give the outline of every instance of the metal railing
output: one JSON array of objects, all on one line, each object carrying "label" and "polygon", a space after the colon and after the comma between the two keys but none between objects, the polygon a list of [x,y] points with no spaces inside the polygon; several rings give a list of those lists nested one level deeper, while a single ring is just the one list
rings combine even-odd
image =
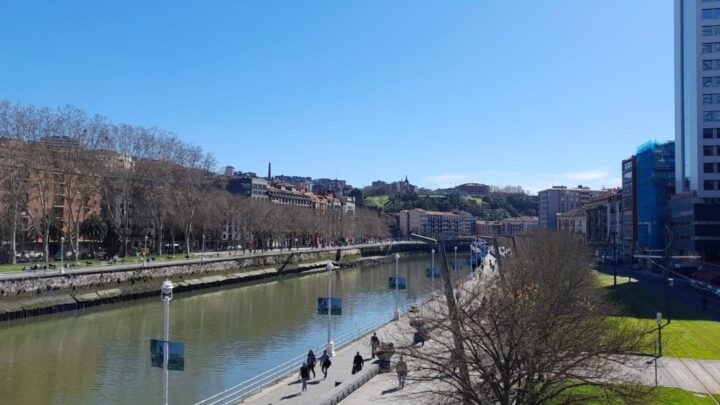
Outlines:
[{"label": "metal railing", "polygon": [[[194,405],[211,405],[237,403],[267,387],[283,380],[292,374],[297,372],[308,356],[304,353],[238,384],[198,402]],[[394,314],[387,314],[369,323],[338,336],[334,340],[338,350],[362,337],[394,320]],[[433,294],[427,294],[400,308],[402,313],[408,312],[410,308],[426,302],[431,298]],[[327,346],[323,344],[313,350],[320,354]]]}]

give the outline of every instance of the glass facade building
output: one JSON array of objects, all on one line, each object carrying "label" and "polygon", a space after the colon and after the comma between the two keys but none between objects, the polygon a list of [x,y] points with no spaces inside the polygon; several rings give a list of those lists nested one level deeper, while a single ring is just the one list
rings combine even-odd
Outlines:
[{"label": "glass facade building", "polygon": [[675,186],[675,142],[671,141],[665,143],[647,142],[638,148],[635,159],[636,169],[636,212],[637,246],[641,249],[664,249],[666,245],[667,225],[670,217],[670,199],[673,194]]}]

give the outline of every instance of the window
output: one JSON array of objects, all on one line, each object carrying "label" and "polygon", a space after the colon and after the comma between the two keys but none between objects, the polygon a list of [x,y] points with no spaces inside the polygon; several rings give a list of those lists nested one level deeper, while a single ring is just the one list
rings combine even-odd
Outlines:
[{"label": "window", "polygon": [[720,111],[705,111],[707,112],[703,112],[703,121],[706,122],[720,122]]},{"label": "window", "polygon": [[713,146],[703,146],[703,156],[713,156]]},{"label": "window", "polygon": [[703,9],[702,12],[702,19],[720,19],[720,9],[718,8],[711,8],[709,9]]},{"label": "window", "polygon": [[704,190],[708,191],[711,190],[715,190],[715,185],[716,181],[710,180],[705,180],[704,183]]},{"label": "window", "polygon": [[719,36],[720,34],[720,25],[713,25],[709,26],[703,26],[702,28],[701,35],[704,37]]},{"label": "window", "polygon": [[713,129],[709,128],[704,128],[703,131],[703,138],[706,139],[711,139],[713,136]]},{"label": "window", "polygon": [[707,43],[703,43],[702,46],[702,53],[705,54],[720,52],[720,42],[709,42]]},{"label": "window", "polygon": [[703,168],[703,172],[706,173],[713,173],[714,171],[714,164],[712,163],[704,163]]}]

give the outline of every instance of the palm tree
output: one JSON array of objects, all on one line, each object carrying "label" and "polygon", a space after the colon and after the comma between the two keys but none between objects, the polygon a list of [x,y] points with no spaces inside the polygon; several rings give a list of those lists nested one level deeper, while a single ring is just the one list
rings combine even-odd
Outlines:
[{"label": "palm tree", "polygon": [[91,252],[94,257],[94,243],[97,241],[102,240],[106,237],[108,230],[108,225],[101,217],[95,214],[93,214],[84,219],[80,226],[80,233],[82,237],[91,241]]}]

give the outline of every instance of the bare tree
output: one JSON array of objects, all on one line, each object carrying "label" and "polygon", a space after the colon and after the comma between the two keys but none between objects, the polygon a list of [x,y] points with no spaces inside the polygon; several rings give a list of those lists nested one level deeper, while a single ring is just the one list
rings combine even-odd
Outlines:
[{"label": "bare tree", "polygon": [[[434,403],[495,404],[584,403],[590,401],[604,402],[614,398],[629,402],[641,402],[649,390],[639,388],[637,379],[620,370],[640,348],[645,331],[637,324],[615,322],[610,316],[620,313],[598,285],[585,248],[579,241],[564,233],[539,231],[522,238],[512,256],[503,261],[503,278],[492,278],[483,283],[473,280],[461,286],[453,283],[446,268],[444,273],[446,300],[437,302],[436,308],[414,319],[413,324],[428,336],[428,343],[421,347],[409,346],[401,352],[413,359],[413,375],[433,388],[421,391],[418,395],[430,395]],[[460,291],[460,301],[454,302]]]}]

